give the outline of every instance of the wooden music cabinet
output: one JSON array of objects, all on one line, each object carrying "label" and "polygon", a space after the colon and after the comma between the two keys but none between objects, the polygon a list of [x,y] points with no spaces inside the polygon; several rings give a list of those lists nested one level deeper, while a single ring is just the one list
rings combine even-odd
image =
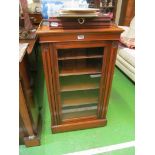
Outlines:
[{"label": "wooden music cabinet", "polygon": [[51,30],[48,26],[47,22],[43,23],[38,27],[37,33],[39,36],[39,41],[41,45],[43,64],[45,76],[47,90],[50,110],[51,114],[51,126],[53,134],[54,133],[75,130],[90,128],[96,127],[105,126],[107,122],[106,115],[108,107],[108,104],[112,82],[117,51],[117,45],[120,35],[123,30],[114,25],[109,28],[95,29],[79,29],[65,30],[61,29],[57,30]]}]

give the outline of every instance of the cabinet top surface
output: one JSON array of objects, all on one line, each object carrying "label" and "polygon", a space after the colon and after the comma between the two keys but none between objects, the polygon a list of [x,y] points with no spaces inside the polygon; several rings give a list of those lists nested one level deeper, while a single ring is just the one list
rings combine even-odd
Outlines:
[{"label": "cabinet top surface", "polygon": [[95,33],[102,33],[100,32],[105,33],[119,33],[123,32],[123,29],[122,29],[117,26],[113,24],[111,27],[107,28],[103,28],[89,29],[70,29],[66,30],[62,29],[57,29],[51,30],[49,26],[49,23],[46,21],[42,21],[36,32],[38,35],[47,34],[56,34],[61,33],[59,34],[64,33],[85,33],[83,32],[88,33],[92,32]]}]

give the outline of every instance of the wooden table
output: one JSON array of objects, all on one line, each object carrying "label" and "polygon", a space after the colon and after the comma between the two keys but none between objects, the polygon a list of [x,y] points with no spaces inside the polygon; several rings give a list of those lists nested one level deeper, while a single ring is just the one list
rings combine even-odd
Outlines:
[{"label": "wooden table", "polygon": [[19,43],[28,43],[27,53],[29,56],[28,57],[32,55],[33,54],[33,50],[35,55],[35,60],[33,64],[30,63],[30,60],[29,62],[29,66],[30,70],[35,71],[37,70],[38,54],[38,50],[37,49],[38,43],[37,45],[38,41],[38,37],[37,35],[35,39],[21,39],[20,38]]},{"label": "wooden table", "polygon": [[35,39],[21,39],[20,38],[19,43],[29,43],[27,50],[27,54],[31,54],[34,48],[38,38],[37,36]]},{"label": "wooden table", "polygon": [[[28,52],[23,52],[23,57],[21,54],[22,59],[20,59],[19,66],[19,100],[20,126],[20,136],[26,146],[35,146],[40,145],[39,130],[40,119],[39,108],[35,102],[34,101],[33,95],[33,91],[30,84],[30,73],[28,65],[28,59],[27,61]],[[33,47],[35,46],[31,44],[30,45],[27,49],[28,49],[30,53],[28,54],[32,53],[33,49],[29,48],[33,46]],[[34,44],[34,42],[32,43]]]}]

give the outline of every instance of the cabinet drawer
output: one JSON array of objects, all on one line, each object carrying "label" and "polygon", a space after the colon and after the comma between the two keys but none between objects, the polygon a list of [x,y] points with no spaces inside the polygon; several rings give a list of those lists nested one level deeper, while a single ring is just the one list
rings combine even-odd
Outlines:
[{"label": "cabinet drawer", "polygon": [[99,40],[111,40],[112,37],[114,41],[115,40],[118,40],[119,36],[118,34],[102,33],[64,33],[62,34],[49,34],[45,36],[44,35],[40,36],[40,43],[55,42],[62,42],[77,41],[84,41]]}]

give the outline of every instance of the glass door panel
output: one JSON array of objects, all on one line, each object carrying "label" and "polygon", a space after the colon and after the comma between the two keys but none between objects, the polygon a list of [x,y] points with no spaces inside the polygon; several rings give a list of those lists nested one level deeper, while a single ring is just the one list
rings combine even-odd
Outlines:
[{"label": "glass door panel", "polygon": [[91,48],[87,48],[65,49],[59,49],[58,52],[59,77],[60,89],[60,95],[62,107],[62,121],[70,119],[86,117],[94,116],[97,117],[97,108],[99,100],[99,94],[100,82],[101,76],[104,51],[104,47],[100,47],[94,48],[95,47]]}]

